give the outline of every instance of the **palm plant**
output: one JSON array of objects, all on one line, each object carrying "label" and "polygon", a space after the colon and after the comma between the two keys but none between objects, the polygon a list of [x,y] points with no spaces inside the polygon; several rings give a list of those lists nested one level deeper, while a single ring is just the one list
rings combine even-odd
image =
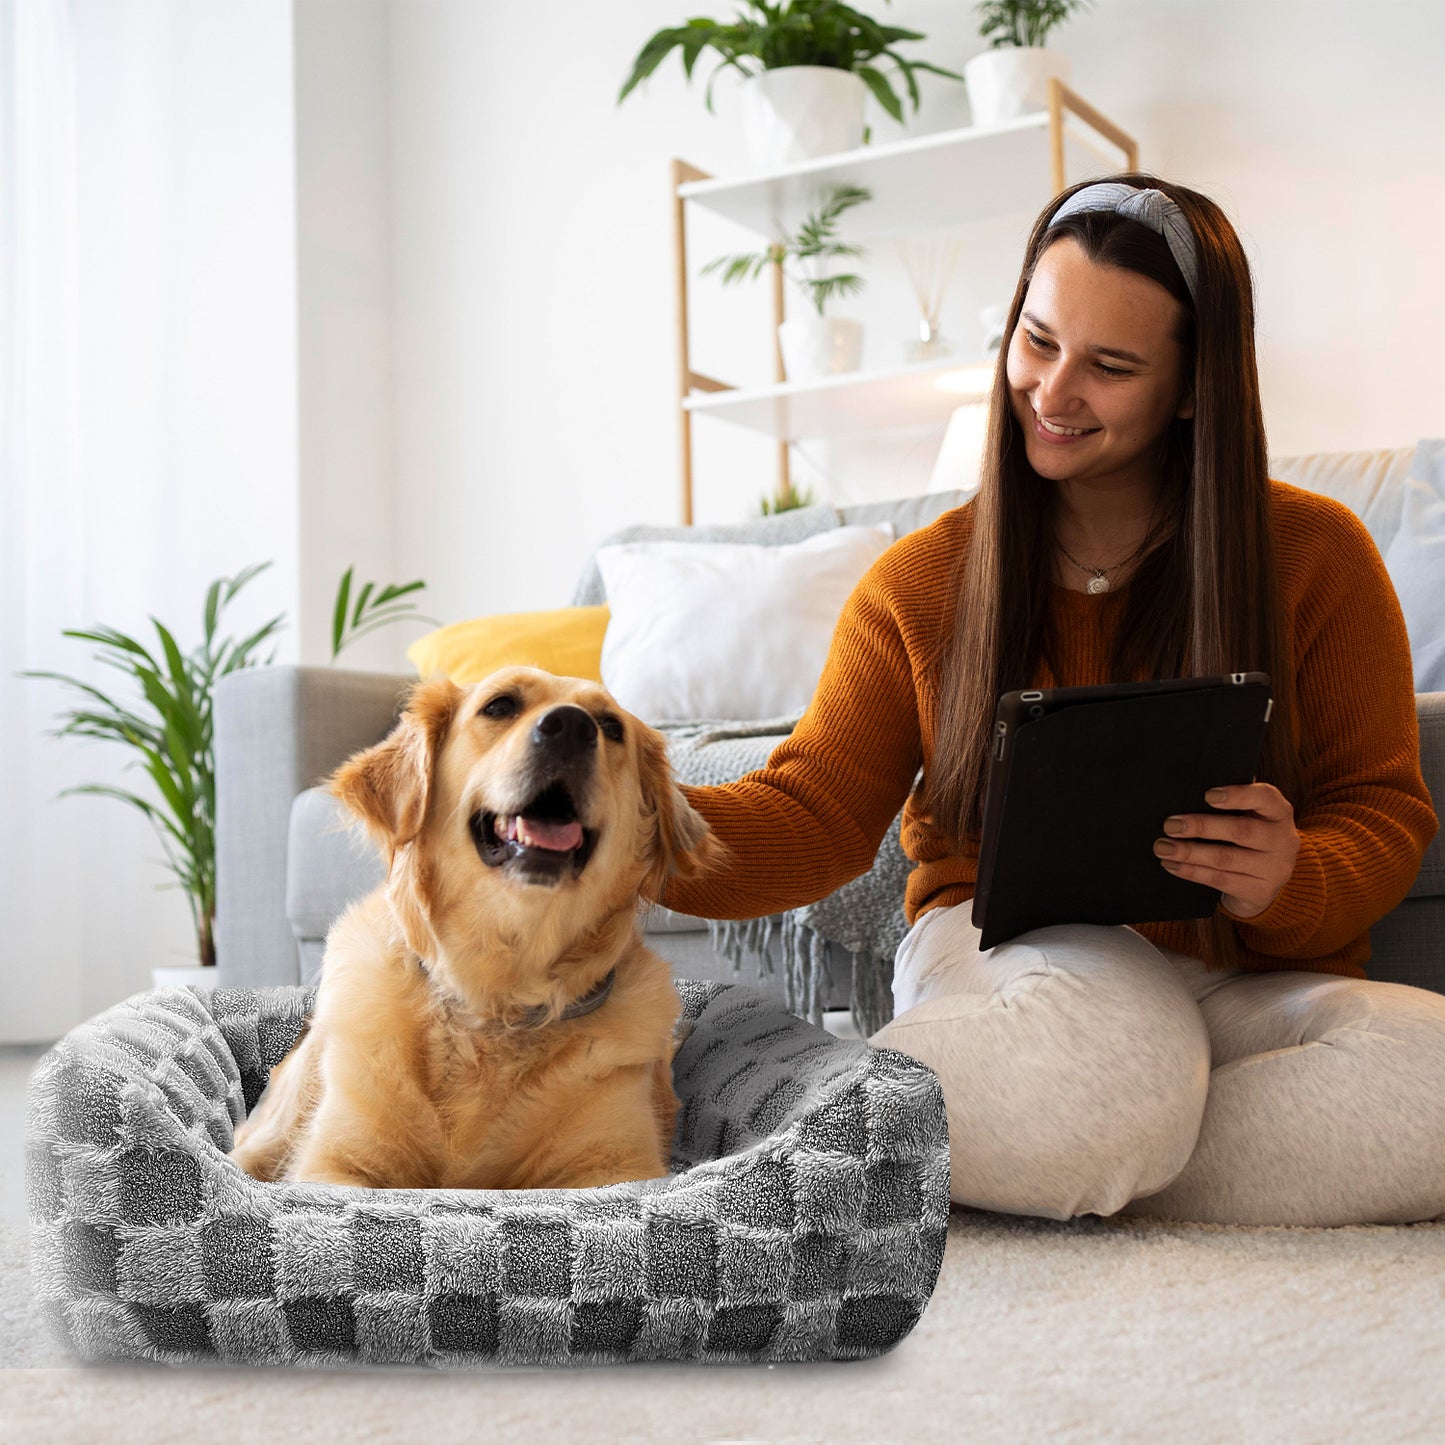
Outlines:
[{"label": "palm plant", "polygon": [[720,71],[731,68],[745,77],[767,70],[805,65],[839,69],[856,73],[888,114],[901,123],[903,109],[888,77],[871,62],[881,56],[897,65],[916,113],[920,98],[915,72],[922,70],[960,81],[959,74],[921,61],[907,59],[892,48],[899,41],[925,40],[923,33],[882,25],[838,0],[786,0],[770,4],[763,0],[746,0],[735,21],[726,25],[707,18],[691,18],[685,25],[661,29],[644,44],[619,95],[618,104],[643,80],[651,75],[672,49],[681,48],[686,77],[691,80],[695,64],[703,49],[714,49],[722,58],[710,77],[705,96],[706,109],[712,111],[712,88]]},{"label": "palm plant", "polygon": [[1088,8],[1090,0],[983,0],[975,9],[981,18],[979,32],[982,37],[991,41],[991,48],[1044,46],[1050,31],[1076,13]]},{"label": "palm plant", "polygon": [[[142,768],[155,788],[152,798],[108,784],[88,784],[67,789],[60,795],[87,794],[116,798],[144,814],[160,838],[174,882],[160,885],[184,890],[193,919],[199,963],[215,964],[215,765],[212,703],[215,683],[228,673],[274,662],[274,650],[262,657],[260,651],[286,623],[280,613],[241,641],[219,635],[225,609],[248,582],[271,565],[268,561],[212,583],[205,600],[202,642],[188,653],[182,651],[172,632],[152,616],[157,643],[150,645],[108,626],[63,631],[64,636],[97,644],[94,661],[125,674],[140,695],[126,702],[80,679],[51,671],[31,671],[23,675],[57,681],[82,695],[84,703],[59,714],[64,723],[51,735],[120,743],[136,754],[126,768]],[[403,618],[432,621],[415,612],[415,602],[398,600],[425,588],[421,581],[383,587],[369,581],[351,598],[352,568],[348,568],[340,583],[333,612],[332,658],[368,632]]]},{"label": "palm plant", "polygon": [[155,786],[159,801],[107,784],[88,784],[65,790],[61,795],[88,794],[115,798],[143,812],[159,836],[174,883],[160,885],[184,889],[192,915],[200,963],[215,964],[215,775],[212,706],[213,688],[220,676],[260,664],[259,651],[285,623],[282,613],[240,641],[217,634],[225,609],[246,584],[271,564],[263,562],[212,583],[205,598],[203,642],[184,654],[170,630],[152,616],[159,647],[150,648],[126,633],[98,624],[91,630],[64,630],[64,636],[97,644],[93,659],[126,675],[139,688],[140,698],[121,702],[100,688],[64,674],[37,670],[24,675],[55,680],[80,693],[88,701],[61,714],[64,724],[52,735],[120,743],[140,755],[126,766],[143,768]]},{"label": "palm plant", "polygon": [[786,264],[790,259],[802,262],[816,274],[790,277],[807,295],[821,318],[825,313],[826,303],[834,297],[857,294],[866,283],[862,277],[849,273],[826,276],[819,275],[825,259],[835,257],[860,257],[867,254],[862,248],[837,241],[835,235],[838,220],[847,209],[872,199],[872,193],[863,187],[836,187],[820,210],[805,219],[795,236],[785,235],[762,252],[715,258],[701,269],[703,275],[725,267],[721,280],[724,285],[747,279],[756,279],[767,265],[779,266],[787,276]]}]

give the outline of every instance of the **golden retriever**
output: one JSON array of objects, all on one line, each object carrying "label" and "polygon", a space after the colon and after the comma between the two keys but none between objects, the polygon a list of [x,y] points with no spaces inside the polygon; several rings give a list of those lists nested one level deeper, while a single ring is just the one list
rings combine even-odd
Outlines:
[{"label": "golden retriever", "polygon": [[677,1107],[671,1072],[680,1002],[666,963],[640,942],[639,897],[655,897],[666,876],[710,867],[721,847],[676,786],[661,736],[618,707],[601,685],[519,667],[502,670],[469,689],[438,679],[416,685],[393,733],[339,768],[329,786],[380,845],[389,864],[386,883],[341,915],[328,934],[316,1005],[305,1035],[273,1072],[266,1092],[236,1134],[232,1160],[254,1177],[372,1186],[499,1189],[590,1186],[666,1175]]}]

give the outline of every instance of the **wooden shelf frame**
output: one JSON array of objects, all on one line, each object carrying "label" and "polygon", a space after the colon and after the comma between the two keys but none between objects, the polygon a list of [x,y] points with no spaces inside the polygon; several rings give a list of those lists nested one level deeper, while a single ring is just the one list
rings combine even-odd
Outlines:
[{"label": "wooden shelf frame", "polygon": [[[812,189],[846,183],[867,185],[872,175],[927,173],[987,146],[1001,147],[1008,156],[1018,155],[1011,169],[1027,169],[1041,130],[1046,132],[1052,197],[1067,186],[1068,140],[1109,162],[1116,158],[1097,146],[1096,136],[1123,156],[1122,170],[1138,170],[1138,142],[1062,82],[1051,79],[1046,110],[991,128],[971,127],[862,148],[735,179],[720,180],[679,158],[670,163],[677,322],[677,377],[680,424],[680,512],[683,525],[693,525],[693,416],[707,413],[777,436],[778,487],[785,488],[790,478],[789,443],[802,437],[809,416],[826,417],[830,401],[851,390],[855,399],[870,387],[896,387],[911,377],[925,387],[931,373],[993,365],[990,361],[957,360],[878,373],[857,373],[806,383],[786,384],[777,328],[785,318],[783,272],[774,266],[772,287],[774,386],[744,390],[694,370],[691,365],[686,228],[687,205],[701,205],[766,235],[778,210]],[[1005,213],[1019,197],[1011,195],[1003,204],[932,224]],[[1093,135],[1080,134],[1066,122],[1073,116]],[[1020,195],[1033,184],[1023,175]]]}]

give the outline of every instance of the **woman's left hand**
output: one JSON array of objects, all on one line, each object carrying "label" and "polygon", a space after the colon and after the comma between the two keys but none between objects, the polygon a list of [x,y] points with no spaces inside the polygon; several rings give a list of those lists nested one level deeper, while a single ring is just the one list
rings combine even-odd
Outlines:
[{"label": "woman's left hand", "polygon": [[1237,810],[1241,815],[1187,814],[1172,816],[1164,821],[1165,838],[1157,840],[1154,849],[1164,867],[1174,875],[1220,890],[1222,905],[1237,918],[1249,918],[1261,913],[1274,901],[1293,872],[1301,844],[1290,802],[1273,786],[1262,782],[1212,789],[1205,795],[1205,802],[1220,809]]}]

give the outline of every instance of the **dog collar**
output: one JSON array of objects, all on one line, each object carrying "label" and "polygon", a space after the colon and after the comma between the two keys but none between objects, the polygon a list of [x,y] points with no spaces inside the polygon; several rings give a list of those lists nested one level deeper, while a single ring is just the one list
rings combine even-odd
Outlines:
[{"label": "dog collar", "polygon": [[[608,999],[614,984],[616,971],[614,967],[597,986],[586,995],[568,1005],[558,1017],[558,1022],[582,1016],[598,1009]],[[545,1006],[536,1006],[524,1016],[522,1027],[536,1027],[547,1021],[548,1015]]]},{"label": "dog collar", "polygon": [[[559,1022],[586,1015],[601,1007],[610,995],[615,981],[616,971],[614,967],[589,993],[569,1004],[555,1020]],[[538,1005],[526,1011],[518,1024],[512,1027],[529,1028],[538,1027],[548,1022],[548,1011],[546,1006]],[[412,954],[424,974],[431,975],[431,970],[423,956]],[[460,1000],[453,999],[453,1006],[459,1006]],[[474,1025],[481,1025],[481,1020],[474,1018]]]}]

